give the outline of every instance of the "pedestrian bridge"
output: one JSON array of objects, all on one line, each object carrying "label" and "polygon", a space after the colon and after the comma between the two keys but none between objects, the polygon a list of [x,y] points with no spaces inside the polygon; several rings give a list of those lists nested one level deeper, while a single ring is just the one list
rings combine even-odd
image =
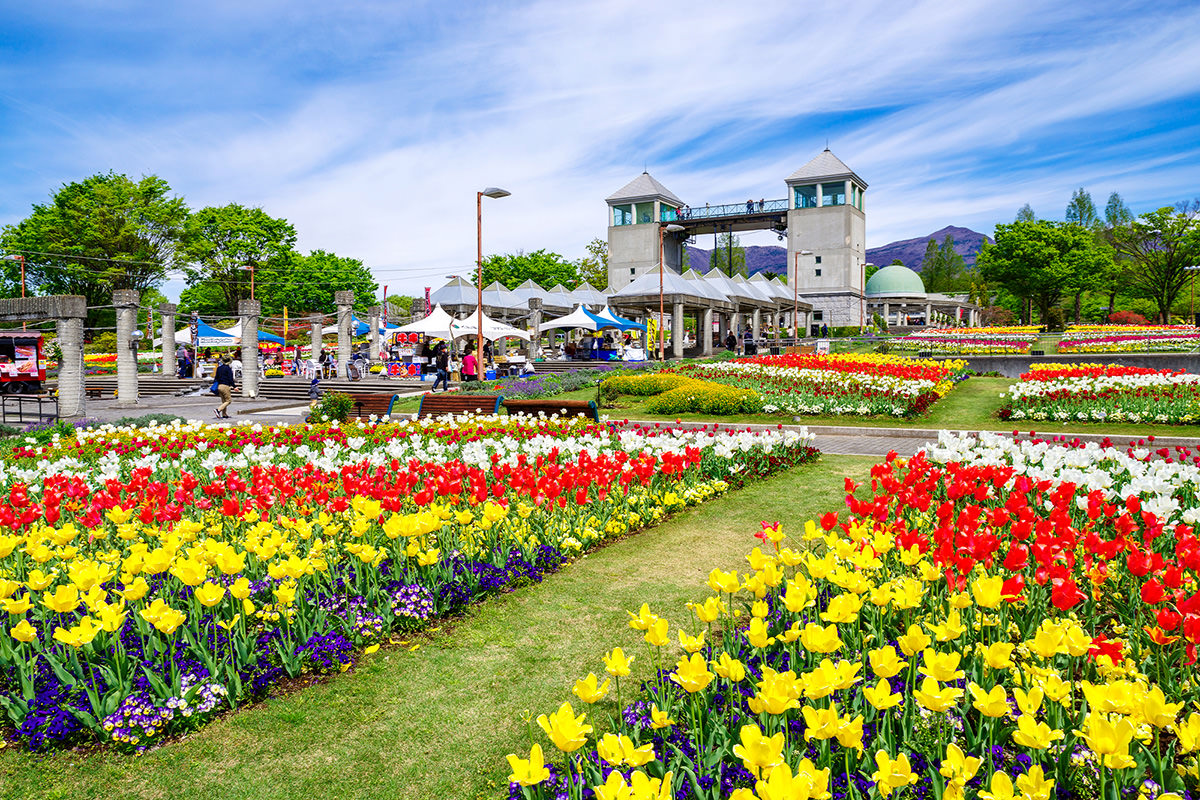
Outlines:
[{"label": "pedestrian bridge", "polygon": [[713,206],[695,207],[684,206],[676,209],[663,205],[661,218],[664,223],[682,225],[690,236],[732,231],[765,230],[786,231],[789,207],[788,200],[784,199],[763,200]]}]

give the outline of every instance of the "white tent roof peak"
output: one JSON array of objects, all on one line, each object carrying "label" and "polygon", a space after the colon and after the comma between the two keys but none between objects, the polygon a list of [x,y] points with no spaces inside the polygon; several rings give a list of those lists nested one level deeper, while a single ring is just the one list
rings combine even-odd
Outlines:
[{"label": "white tent roof peak", "polygon": [[642,174],[608,197],[605,201],[611,204],[636,200],[659,199],[666,200],[678,206],[683,206],[684,202],[647,172],[643,172]]},{"label": "white tent roof peak", "polygon": [[850,168],[827,148],[786,178],[786,183],[790,185],[799,183],[816,182],[827,179],[846,178],[851,178],[863,188],[867,188],[867,184]]}]

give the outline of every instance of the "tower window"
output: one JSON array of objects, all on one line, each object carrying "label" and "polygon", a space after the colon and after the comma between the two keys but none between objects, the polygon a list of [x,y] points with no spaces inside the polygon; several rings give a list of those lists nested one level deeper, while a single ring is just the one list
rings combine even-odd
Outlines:
[{"label": "tower window", "polygon": [[816,185],[794,186],[794,208],[813,208],[817,207],[817,189]]},{"label": "tower window", "polygon": [[822,270],[818,268],[819,269],[815,269],[815,276],[819,278],[822,274]]},{"label": "tower window", "polygon": [[636,274],[636,268],[631,268],[630,272],[632,276]]},{"label": "tower window", "polygon": [[654,202],[644,202],[635,204],[635,214],[636,224],[646,224],[654,221]]},{"label": "tower window", "polygon": [[836,183],[828,183],[822,184],[822,205],[827,206],[842,205],[846,204],[845,186],[844,182],[838,182]]},{"label": "tower window", "polygon": [[821,264],[822,262],[822,257],[820,256],[815,256],[815,263],[817,264]]},{"label": "tower window", "polygon": [[612,207],[613,215],[613,225],[618,226],[629,225],[633,224],[633,219],[632,206],[628,204],[623,205],[617,205]]}]

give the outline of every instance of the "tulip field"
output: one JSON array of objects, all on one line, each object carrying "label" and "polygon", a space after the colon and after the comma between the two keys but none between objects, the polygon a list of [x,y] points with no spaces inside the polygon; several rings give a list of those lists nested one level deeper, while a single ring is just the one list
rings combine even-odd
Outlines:
[{"label": "tulip field", "polygon": [[1058,353],[1125,353],[1148,352],[1190,352],[1200,347],[1200,330],[1190,325],[1080,325],[1068,327],[1057,345]]},{"label": "tulip field", "polygon": [[[979,798],[983,800],[1138,797],[1180,800],[1200,791],[1200,685],[1192,677],[1200,635],[1200,534],[1200,453],[1187,449],[1119,448],[943,434],[939,442],[909,460],[890,457],[872,468],[867,486],[847,480],[846,509],[811,521],[763,522],[743,571],[714,569],[708,577],[709,596],[682,609],[630,609],[629,624],[645,641],[635,652],[612,648],[581,668],[573,700],[539,715],[529,750],[509,755],[509,798],[781,800],[785,798]],[[596,702],[624,691],[618,718],[608,723],[595,717]],[[632,692],[621,681],[640,658],[652,665],[651,676]]]},{"label": "tulip field", "polygon": [[840,354],[836,355],[794,355],[762,356],[732,361],[686,365],[671,371],[691,377],[751,390],[761,396],[762,411],[769,414],[838,415],[909,417],[921,415],[943,397],[965,376],[966,363],[961,361],[937,361],[896,356],[867,354],[861,355]]},{"label": "tulip field", "polygon": [[1042,364],[1033,366],[1008,392],[1006,401],[997,414],[1004,420],[1041,420],[1059,422],[1120,422],[1178,424],[1190,424],[1200,421],[1200,375],[1175,371],[1113,365],[1083,364]]},{"label": "tulip field", "polygon": [[1039,337],[1039,326],[1007,326],[1001,327],[932,329],[918,331],[896,339],[889,344],[891,348],[903,351],[928,351],[940,354],[967,355],[1002,355],[1027,354]]},{"label": "tulip field", "polygon": [[815,457],[809,435],[793,431],[678,431],[654,426],[621,428],[544,418],[471,416],[421,422],[214,428],[191,422],[137,429],[101,427],[67,438],[13,448],[0,463],[0,600],[5,618],[0,636],[0,696],[5,738],[37,751],[82,744],[141,751],[169,736],[194,730],[222,712],[268,695],[284,681],[347,670],[359,657],[499,591],[538,580],[605,540],[652,525],[670,514],[761,476]]}]

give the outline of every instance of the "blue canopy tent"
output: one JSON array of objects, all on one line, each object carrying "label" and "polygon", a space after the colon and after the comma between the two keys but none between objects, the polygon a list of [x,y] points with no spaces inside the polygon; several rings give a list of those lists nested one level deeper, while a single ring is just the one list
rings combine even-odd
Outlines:
[{"label": "blue canopy tent", "polygon": [[277,335],[262,330],[258,330],[258,339],[260,342],[264,341],[282,345],[285,343],[283,338]]},{"label": "blue canopy tent", "polygon": [[[352,336],[357,337],[367,336],[370,330],[370,324],[359,320],[353,313],[351,316],[352,325],[351,330]],[[397,329],[400,326],[393,324],[381,325],[380,331],[383,333],[389,330]]]},{"label": "blue canopy tent", "polygon": [[631,330],[646,331],[646,326],[628,319],[616,314],[610,307],[606,306],[596,313],[586,312],[591,316],[605,323],[605,327],[615,327],[621,330]]},{"label": "blue canopy tent", "polygon": [[[224,331],[215,328],[209,325],[202,320],[197,320],[197,325],[198,345],[202,347],[222,347],[233,346],[237,343],[235,337]],[[188,331],[185,327],[184,332]]]}]

